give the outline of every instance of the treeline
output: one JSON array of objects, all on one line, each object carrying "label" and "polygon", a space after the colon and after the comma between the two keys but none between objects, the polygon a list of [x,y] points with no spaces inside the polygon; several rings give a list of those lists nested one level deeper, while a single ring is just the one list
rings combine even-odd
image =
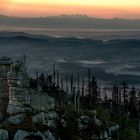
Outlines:
[{"label": "treeline", "polygon": [[81,76],[78,71],[77,76],[76,76],[72,74],[66,74],[65,78],[60,77],[60,74],[58,70],[57,71],[54,64],[54,69],[52,75],[47,75],[43,73],[40,74],[36,73],[36,77],[34,78],[30,78],[29,82],[30,84],[30,88],[36,89],[42,92],[45,92],[56,99],[58,104],[60,105],[64,105],[64,103],[68,104],[72,104],[77,111],[84,109],[94,109],[97,105],[101,104],[105,104],[105,106],[113,106],[118,107],[124,111],[125,113],[129,113],[133,116],[135,116],[140,110],[140,93],[133,84],[132,87],[129,87],[126,82],[122,82],[122,84],[120,85],[114,85],[111,89],[112,96],[108,97],[108,94],[106,88],[102,91],[98,85],[96,78],[91,74],[91,69],[89,68],[84,76]]}]

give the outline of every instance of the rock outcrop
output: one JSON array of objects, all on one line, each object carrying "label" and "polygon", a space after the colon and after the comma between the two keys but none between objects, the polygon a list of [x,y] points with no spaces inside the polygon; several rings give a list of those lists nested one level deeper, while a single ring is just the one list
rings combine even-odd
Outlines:
[{"label": "rock outcrop", "polygon": [[35,124],[39,124],[43,126],[47,125],[49,127],[56,127],[56,123],[55,120],[56,120],[58,116],[56,112],[52,111],[48,111],[50,112],[41,112],[37,114],[32,117],[32,123]]},{"label": "rock outcrop", "polygon": [[40,92],[36,91],[32,91],[31,96],[31,106],[35,112],[35,114],[36,115],[32,116],[32,123],[35,124],[39,124],[43,126],[44,125],[55,127],[55,122],[53,121],[57,118],[57,114],[54,110],[55,105],[54,100],[54,99],[49,96],[45,93]]},{"label": "rock outcrop", "polygon": [[22,130],[18,130],[15,135],[14,138],[14,140],[19,140],[32,139],[36,139],[34,138],[38,139],[38,137],[43,140],[55,140],[55,138],[52,133],[48,130],[43,132],[37,131],[39,132],[29,132]]},{"label": "rock outcrop", "polygon": [[[3,125],[6,124],[6,127],[9,131],[9,125],[11,128],[14,124],[14,127],[21,127],[23,130],[22,126],[26,123],[30,121],[32,127],[33,126],[37,126],[38,129],[38,123],[42,126],[52,127],[54,128],[56,127],[56,123],[55,121],[58,116],[56,112],[54,110],[55,106],[54,99],[50,97],[45,93],[40,92],[36,90],[33,90],[29,89],[29,82],[25,67],[23,62],[21,61],[15,62],[17,63],[12,63],[11,59],[10,59],[6,57],[2,57],[1,59],[0,57],[0,120]],[[22,130],[18,130],[14,138],[14,140],[21,140],[27,137],[38,136],[45,140],[55,140],[55,138],[52,133],[48,130],[43,132],[43,133],[39,131],[37,132],[27,132]],[[12,132],[2,129],[0,131],[0,140],[8,140],[10,135]]]},{"label": "rock outcrop", "polygon": [[22,63],[15,63],[11,65],[11,70],[8,72],[7,76],[9,88],[9,102],[7,112],[10,116],[8,120],[11,124],[18,124],[24,121],[26,114],[26,113],[31,111],[30,104],[30,95],[28,91],[28,78],[23,66],[22,67]]},{"label": "rock outcrop", "polygon": [[10,66],[12,62],[10,58],[5,57],[1,57],[3,58],[0,58],[0,121],[1,121],[3,120],[6,113],[7,105],[8,107],[9,94],[9,90],[7,80],[7,73],[10,69]]},{"label": "rock outcrop", "polygon": [[0,140],[9,140],[9,135],[8,131],[4,129],[0,129]]},{"label": "rock outcrop", "polygon": [[37,92],[38,91],[33,91],[31,95],[31,105],[34,110],[41,111],[45,111],[45,112],[50,110],[54,110],[55,105],[54,100],[53,98],[49,96],[45,93]]}]

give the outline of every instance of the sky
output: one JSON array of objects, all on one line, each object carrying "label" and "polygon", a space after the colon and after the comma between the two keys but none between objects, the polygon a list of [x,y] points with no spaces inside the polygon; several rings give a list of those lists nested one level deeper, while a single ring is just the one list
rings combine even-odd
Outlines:
[{"label": "sky", "polygon": [[73,14],[87,15],[92,17],[105,18],[112,18],[116,17],[120,18],[139,19],[140,19],[140,0],[0,0],[0,15],[16,16],[23,17],[42,17],[56,15],[64,14],[67,15],[75,15]]}]

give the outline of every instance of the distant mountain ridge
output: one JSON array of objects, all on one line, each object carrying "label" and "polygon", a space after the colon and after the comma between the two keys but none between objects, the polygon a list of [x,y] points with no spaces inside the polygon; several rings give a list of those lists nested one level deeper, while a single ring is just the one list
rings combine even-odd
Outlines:
[{"label": "distant mountain ridge", "polygon": [[69,37],[61,37],[57,38],[59,37],[54,37],[43,35],[38,35],[24,32],[8,31],[2,30],[4,31],[0,31],[0,37],[11,38],[22,38],[37,39],[45,39],[43,40],[48,39],[64,40],[62,41],[66,40],[67,40],[67,41],[72,39],[73,40],[78,40],[82,41],[83,40],[94,41],[98,42],[96,41],[100,42],[99,41],[107,43],[108,42],[114,43],[118,42],[116,43],[122,42],[120,43],[124,42],[128,42],[127,41],[131,43],[133,41],[138,41],[139,43],[140,39],[113,39],[107,40],[103,41],[105,40],[91,39],[85,38]]},{"label": "distant mountain ridge", "polygon": [[74,15],[70,16],[64,15],[57,16],[43,17],[34,18],[18,17],[10,17],[1,15],[0,18],[0,26],[7,26],[22,27],[47,28],[64,28],[87,29],[108,29],[133,30],[140,30],[140,20],[138,19],[135,20],[114,18],[112,19],[102,19],[89,17],[85,15],[84,16],[80,15]]}]

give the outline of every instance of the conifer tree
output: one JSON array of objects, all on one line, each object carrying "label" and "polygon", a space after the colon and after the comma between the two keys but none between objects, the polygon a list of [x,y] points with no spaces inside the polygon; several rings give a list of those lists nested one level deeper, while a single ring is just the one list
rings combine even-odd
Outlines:
[{"label": "conifer tree", "polygon": [[130,96],[129,101],[129,109],[133,116],[134,114],[135,116],[137,105],[137,103],[136,92],[134,84],[130,92],[129,93],[129,98]]},{"label": "conifer tree", "polygon": [[118,86],[114,85],[112,93],[112,100],[114,105],[117,105],[118,104],[119,96],[118,98],[119,93],[118,92]]},{"label": "conifer tree", "polygon": [[90,96],[92,104],[94,104],[95,105],[98,99],[99,94],[97,82],[94,76],[93,75],[92,80],[90,83]]}]

